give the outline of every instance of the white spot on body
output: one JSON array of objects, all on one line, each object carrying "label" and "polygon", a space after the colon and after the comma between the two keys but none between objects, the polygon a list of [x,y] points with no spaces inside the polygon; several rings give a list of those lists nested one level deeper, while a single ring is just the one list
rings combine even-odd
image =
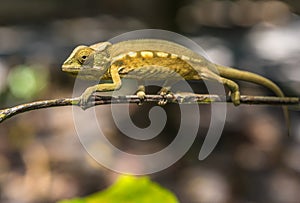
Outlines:
[{"label": "white spot on body", "polygon": [[175,59],[178,58],[178,55],[174,54],[171,54],[171,58]]},{"label": "white spot on body", "polygon": [[153,56],[153,52],[147,51],[142,51],[140,52],[142,57],[145,58],[152,58]]},{"label": "white spot on body", "polygon": [[185,60],[190,60],[190,57],[189,57],[182,55],[181,58],[182,60],[187,61]]},{"label": "white spot on body", "polygon": [[114,57],[113,60],[114,61],[116,61],[124,59],[126,56],[126,54],[121,54],[119,55]]},{"label": "white spot on body", "polygon": [[127,55],[132,58],[137,56],[137,52],[128,52]]},{"label": "white spot on body", "polygon": [[164,52],[156,52],[156,55],[159,57],[163,57],[164,58],[168,57],[169,54]]}]

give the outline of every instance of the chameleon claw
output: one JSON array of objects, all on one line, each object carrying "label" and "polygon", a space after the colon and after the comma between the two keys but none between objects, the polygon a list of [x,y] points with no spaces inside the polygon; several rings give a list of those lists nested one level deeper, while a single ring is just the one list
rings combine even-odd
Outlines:
[{"label": "chameleon claw", "polygon": [[145,99],[146,93],[143,91],[138,91],[136,94],[138,97],[140,101],[138,104],[138,105],[142,105]]},{"label": "chameleon claw", "polygon": [[163,99],[159,100],[158,105],[163,106],[167,104],[168,102],[168,101],[172,100],[173,96],[174,97],[173,93],[168,93],[164,95],[160,95],[164,97]]},{"label": "chameleon claw", "polygon": [[82,95],[81,95],[80,99],[79,106],[84,110],[88,108],[88,102],[89,98],[87,98]]},{"label": "chameleon claw", "polygon": [[158,105],[163,106],[167,104],[169,99],[173,97],[173,95],[170,91],[170,88],[168,87],[163,87],[159,92],[159,96],[160,94],[163,98],[164,99],[160,99],[158,102]]},{"label": "chameleon claw", "polygon": [[158,104],[159,106],[163,106],[167,104],[167,100],[166,99],[163,99],[159,100]]}]

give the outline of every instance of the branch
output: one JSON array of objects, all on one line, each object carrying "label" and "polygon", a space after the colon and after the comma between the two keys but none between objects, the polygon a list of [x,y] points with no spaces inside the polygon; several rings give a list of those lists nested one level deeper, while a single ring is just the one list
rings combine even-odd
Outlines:
[{"label": "branch", "polygon": [[[0,111],[0,123],[9,118],[20,113],[38,109],[54,107],[63,106],[67,106],[74,105],[79,106],[83,109],[86,109],[96,105],[112,104],[119,103],[133,103],[140,104],[144,102],[151,102],[157,103],[161,100],[166,100],[167,103],[188,104],[209,104],[215,102],[232,102],[229,96],[202,94],[185,93],[171,94],[165,96],[157,95],[146,95],[144,101],[141,101],[137,95],[115,96],[102,96],[96,93],[92,97],[86,106],[80,106],[80,97],[70,98],[55,99],[49,100],[39,101],[23,104],[13,107],[1,110]],[[300,99],[297,97],[279,97],[261,96],[257,96],[241,95],[240,100],[241,104],[258,104],[281,105],[300,105]]]}]

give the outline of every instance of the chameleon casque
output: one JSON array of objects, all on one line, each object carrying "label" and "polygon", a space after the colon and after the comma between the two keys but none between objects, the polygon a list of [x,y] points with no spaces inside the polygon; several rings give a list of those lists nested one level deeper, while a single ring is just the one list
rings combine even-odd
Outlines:
[{"label": "chameleon casque", "polygon": [[[87,88],[81,96],[81,105],[85,105],[90,97],[95,92],[108,91],[112,91],[120,88],[122,84],[121,78],[131,78],[139,81],[148,80],[164,80],[165,82],[160,92],[161,96],[168,93],[172,82],[180,80],[213,80],[225,85],[230,91],[231,95],[231,99],[234,105],[240,105],[240,93],[238,84],[231,79],[241,80],[258,84],[266,87],[272,91],[279,97],[284,97],[284,94],[278,86],[270,80],[257,74],[228,67],[212,63],[202,56],[191,50],[179,44],[165,40],[151,39],[138,39],[125,41],[112,44],[109,42],[103,42],[88,46],[79,46],[75,48],[71,54],[62,65],[62,70],[73,75],[89,80],[112,80],[112,83],[103,83]],[[141,84],[138,88],[137,94],[142,100],[145,96],[145,87]],[[287,107],[284,107],[284,113],[286,118],[288,118],[288,112]]]}]

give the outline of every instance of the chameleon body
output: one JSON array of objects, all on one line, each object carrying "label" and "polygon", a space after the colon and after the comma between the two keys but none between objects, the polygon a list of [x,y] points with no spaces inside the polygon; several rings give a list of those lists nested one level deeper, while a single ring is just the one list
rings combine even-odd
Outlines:
[{"label": "chameleon body", "polygon": [[[112,80],[112,83],[106,83],[100,84],[87,88],[81,96],[81,105],[86,104],[90,96],[97,91],[112,91],[120,88],[122,84],[121,78],[131,78],[139,81],[148,80],[162,80],[166,81],[164,86],[160,92],[162,95],[167,93],[170,87],[171,81],[182,80],[213,80],[223,84],[230,89],[232,102],[236,105],[240,105],[240,95],[239,86],[232,79],[242,80],[258,84],[267,87],[279,97],[284,97],[284,94],[278,86],[270,80],[257,74],[228,67],[212,63],[202,56],[195,52],[179,44],[164,40],[150,39],[141,39],[139,40],[130,40],[112,44],[109,42],[103,42],[88,46],[79,46],[75,48],[71,54],[62,65],[63,71],[80,77],[84,79],[99,80]],[[140,85],[137,93],[142,99],[145,95],[145,89],[143,85]],[[287,107],[284,107],[285,116],[288,117]]]}]

